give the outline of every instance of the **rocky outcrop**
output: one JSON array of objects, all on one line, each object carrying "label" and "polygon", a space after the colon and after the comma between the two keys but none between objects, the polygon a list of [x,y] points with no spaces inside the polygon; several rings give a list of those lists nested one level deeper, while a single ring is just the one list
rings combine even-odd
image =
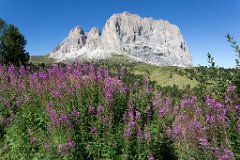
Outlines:
[{"label": "rocky outcrop", "polygon": [[95,48],[96,50],[98,46],[101,46],[101,39],[100,35],[101,35],[99,30],[95,27],[93,27],[88,34],[86,46],[86,48],[90,50],[91,51],[95,50]]},{"label": "rocky outcrop", "polygon": [[151,18],[142,18],[137,15],[124,12],[125,13],[115,14],[108,19],[101,34],[97,28],[92,28],[89,33],[85,33],[81,27],[77,27],[70,31],[68,36],[56,49],[49,54],[49,57],[53,58],[59,61],[68,60],[70,59],[75,60],[82,57],[82,56],[93,59],[99,59],[111,57],[112,54],[124,54],[134,59],[162,66],[170,66],[174,65],[181,66],[191,66],[192,64],[191,55],[183,38],[178,27],[163,20],[154,20]]},{"label": "rocky outcrop", "polygon": [[53,58],[57,60],[59,60],[63,59],[69,55],[69,53],[73,53],[78,51],[79,50],[86,44],[87,36],[83,29],[79,26],[77,26],[69,32],[68,37],[64,39],[64,41],[52,51],[49,55],[49,57]]}]

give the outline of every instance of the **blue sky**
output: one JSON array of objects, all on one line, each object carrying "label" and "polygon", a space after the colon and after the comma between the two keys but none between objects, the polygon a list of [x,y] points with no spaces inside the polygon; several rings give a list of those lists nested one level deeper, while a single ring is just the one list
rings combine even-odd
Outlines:
[{"label": "blue sky", "polygon": [[235,53],[226,40],[225,35],[229,33],[240,43],[240,0],[0,0],[0,17],[9,23],[12,23],[17,26],[25,37],[28,43],[26,48],[30,55],[43,55],[48,53],[66,37],[70,29],[78,25],[82,26],[85,31],[89,31],[90,27],[97,26],[101,31],[106,21],[112,14],[126,11],[137,14],[143,17],[152,17],[155,19],[162,19],[167,20],[171,23],[175,24],[179,27],[184,38],[192,54],[193,63],[195,66],[199,65],[207,65],[207,53],[210,52],[215,59],[217,65],[224,67],[235,67]]}]

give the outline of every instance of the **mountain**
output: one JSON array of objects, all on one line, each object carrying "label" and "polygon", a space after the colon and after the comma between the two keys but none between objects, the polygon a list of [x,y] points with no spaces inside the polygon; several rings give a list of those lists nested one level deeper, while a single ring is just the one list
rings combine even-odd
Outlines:
[{"label": "mountain", "polygon": [[131,59],[144,62],[161,66],[191,66],[192,62],[191,55],[178,27],[165,20],[154,20],[151,18],[142,18],[135,14],[131,14],[127,12],[112,15],[107,21],[103,29],[102,34],[97,28],[93,27],[89,32],[85,32],[79,25],[69,32],[68,37],[64,39],[60,45],[56,47],[53,51],[49,53],[49,58],[53,58],[57,61],[74,61],[84,59],[96,60],[101,59],[107,59],[117,54],[124,55]]}]

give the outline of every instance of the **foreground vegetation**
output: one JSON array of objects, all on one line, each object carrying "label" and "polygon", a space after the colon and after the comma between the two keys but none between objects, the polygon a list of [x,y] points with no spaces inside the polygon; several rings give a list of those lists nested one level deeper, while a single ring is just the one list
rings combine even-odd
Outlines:
[{"label": "foreground vegetation", "polygon": [[104,65],[84,64],[73,65],[54,65],[41,69],[34,70],[28,67],[0,66],[0,81],[1,87],[0,92],[1,126],[0,155],[1,159],[174,159],[240,159],[240,107],[239,95],[235,92],[236,88],[230,81],[224,90],[224,99],[221,99],[222,95],[218,95],[213,93],[209,94],[204,87],[186,90],[182,92],[178,89],[171,93],[166,88],[158,86],[146,77],[133,74],[123,67],[115,66],[114,70]]}]

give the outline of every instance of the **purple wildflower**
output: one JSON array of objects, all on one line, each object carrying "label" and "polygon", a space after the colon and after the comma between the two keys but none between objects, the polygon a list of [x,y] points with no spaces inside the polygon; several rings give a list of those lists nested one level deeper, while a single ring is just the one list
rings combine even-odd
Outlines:
[{"label": "purple wildflower", "polygon": [[178,113],[178,111],[179,107],[176,105],[175,107],[174,105],[173,114],[175,117]]},{"label": "purple wildflower", "polygon": [[76,108],[75,107],[71,113],[72,116],[78,119],[80,117],[80,113],[78,112]]},{"label": "purple wildflower", "polygon": [[29,101],[33,98],[31,96],[25,95],[24,98],[25,101]]},{"label": "purple wildflower", "polygon": [[49,148],[50,150],[50,141],[46,141],[42,144],[44,144],[44,148],[48,150]]},{"label": "purple wildflower", "polygon": [[50,102],[47,104],[46,111],[47,112],[50,119],[53,124],[60,124],[60,123],[57,112],[53,109],[52,104],[53,106],[52,102]]},{"label": "purple wildflower", "polygon": [[53,97],[57,98],[61,97],[61,92],[60,94],[59,90],[55,90],[51,91],[52,98]]},{"label": "purple wildflower", "polygon": [[216,120],[215,116],[210,114],[206,114],[206,120],[207,124],[215,124]]},{"label": "purple wildflower", "polygon": [[144,84],[145,88],[148,88],[149,83],[149,79],[148,78],[144,78]]},{"label": "purple wildflower", "polygon": [[217,158],[215,159],[220,159],[218,158],[222,155],[221,154],[218,147],[214,148],[215,147],[211,147],[212,152],[213,152],[215,157]]},{"label": "purple wildflower", "polygon": [[109,124],[109,117],[105,115],[104,117],[103,115],[102,121],[104,125],[104,126],[108,126]]},{"label": "purple wildflower", "polygon": [[154,109],[159,108],[157,107],[161,104],[162,100],[161,94],[160,93],[154,97],[153,103]]},{"label": "purple wildflower", "polygon": [[29,78],[30,79],[30,83],[34,83],[32,82],[36,83],[37,81],[37,77],[38,79],[37,74],[38,73],[32,73]]},{"label": "purple wildflower", "polygon": [[146,131],[144,136],[147,143],[148,145],[151,141],[151,135],[150,131]]},{"label": "purple wildflower", "polygon": [[95,127],[91,127],[90,130],[91,133],[93,134],[97,132],[97,128]]},{"label": "purple wildflower", "polygon": [[97,78],[96,76],[97,80],[102,80],[103,78],[103,69],[99,67],[98,66],[97,73]]},{"label": "purple wildflower", "polygon": [[235,110],[238,116],[240,116],[240,104],[236,104],[238,105],[235,105]]},{"label": "purple wildflower", "polygon": [[159,111],[160,118],[161,117],[163,117],[164,116],[166,112],[166,108],[161,108]]},{"label": "purple wildflower", "polygon": [[166,100],[165,105],[166,103],[166,108],[170,107],[171,103],[171,100],[169,96]]},{"label": "purple wildflower", "polygon": [[223,151],[222,153],[218,147],[216,148],[212,148],[214,147],[211,148],[213,152],[216,159],[221,160],[227,160],[235,158],[234,157],[234,155],[232,151],[226,148],[223,150]]},{"label": "purple wildflower", "polygon": [[148,156],[148,160],[155,160],[154,156],[150,153]]},{"label": "purple wildflower", "polygon": [[1,98],[0,101],[2,101],[3,105],[6,107],[10,107],[10,104],[8,100]]},{"label": "purple wildflower", "polygon": [[67,143],[61,144],[58,145],[58,152],[63,155],[64,154],[68,153],[67,152],[75,147],[75,142],[73,140],[69,140]]},{"label": "purple wildflower", "polygon": [[129,140],[129,139],[131,135],[132,130],[131,129],[130,127],[125,127],[124,130],[124,135],[125,139]]},{"label": "purple wildflower", "polygon": [[67,143],[69,148],[70,148],[70,149],[75,147],[75,142],[73,140],[69,140]]},{"label": "purple wildflower", "polygon": [[191,106],[195,105],[196,103],[196,98],[197,97],[193,96],[190,98],[186,98],[182,100],[182,107]]},{"label": "purple wildflower", "polygon": [[151,115],[151,106],[149,104],[146,109],[147,117],[150,117]]},{"label": "purple wildflower", "polygon": [[[124,133],[124,137],[128,140],[130,137],[135,126],[134,118],[133,109],[133,104],[131,96],[128,101],[128,112],[123,115],[124,122],[128,124],[125,126]],[[136,113],[138,114],[138,117],[135,118],[140,118],[140,113]]]},{"label": "purple wildflower", "polygon": [[47,77],[47,73],[42,71],[43,72],[39,72],[38,75],[41,79],[46,79]]},{"label": "purple wildflower", "polygon": [[201,123],[196,119],[194,119],[193,124],[195,130],[199,130],[201,127]]},{"label": "purple wildflower", "polygon": [[140,143],[142,139],[143,138],[142,131],[140,127],[137,127],[137,138]]},{"label": "purple wildflower", "polygon": [[69,88],[67,91],[69,95],[73,95],[74,93],[74,89],[73,88]]},{"label": "purple wildflower", "polygon": [[121,77],[123,77],[125,73],[125,69],[124,68],[120,68],[119,73]]},{"label": "purple wildflower", "polygon": [[99,105],[97,108],[97,115],[100,116],[104,111],[104,109],[102,105]]},{"label": "purple wildflower", "polygon": [[199,115],[202,111],[202,109],[198,107],[195,109],[195,114]]},{"label": "purple wildflower", "polygon": [[223,122],[223,123],[227,120],[226,113],[227,113],[226,109],[222,109],[222,113],[221,111],[218,116],[219,120]]},{"label": "purple wildflower", "polygon": [[199,138],[198,141],[200,148],[205,149],[207,149],[208,145],[208,140],[205,138]]},{"label": "purple wildflower", "polygon": [[119,89],[121,95],[127,92],[125,91],[127,90],[125,86],[121,85],[120,87],[120,91]]},{"label": "purple wildflower", "polygon": [[52,131],[52,130],[51,126],[47,126],[47,129],[50,134]]},{"label": "purple wildflower", "polygon": [[167,127],[166,132],[167,137],[170,139],[172,138],[172,131],[170,127]]},{"label": "purple wildflower", "polygon": [[180,125],[176,125],[173,129],[174,138],[175,137],[176,137],[180,135],[181,133],[181,129]]},{"label": "purple wildflower", "polygon": [[135,111],[136,115],[135,119],[136,117],[136,121],[139,121],[141,117],[141,113],[139,111]]},{"label": "purple wildflower", "polygon": [[30,143],[33,144],[35,144],[37,142],[37,138],[35,137],[31,137],[30,139]]},{"label": "purple wildflower", "polygon": [[123,115],[123,119],[124,123],[127,123],[128,119],[128,113],[126,111]]},{"label": "purple wildflower", "polygon": [[94,113],[95,115],[95,110],[94,106],[90,105],[88,107],[88,113],[93,115]]},{"label": "purple wildflower", "polygon": [[103,72],[105,78],[109,78],[109,72],[107,68],[105,68],[104,70],[104,74]]},{"label": "purple wildflower", "polygon": [[10,112],[10,116],[4,120],[3,119],[3,124],[4,126],[8,126],[11,122],[13,122],[15,118],[15,114],[11,113]]},{"label": "purple wildflower", "polygon": [[223,123],[224,124],[227,119],[228,121],[226,114],[227,116],[227,110],[225,106],[211,97],[209,96],[207,96],[206,99],[206,103],[208,107],[209,107],[211,112],[206,115],[206,118],[207,122],[210,120],[211,116],[215,116],[213,117],[212,117],[214,121],[218,121]]},{"label": "purple wildflower", "polygon": [[234,157],[233,152],[232,151],[228,149],[224,149],[224,151],[222,155],[220,155],[222,156],[218,158],[221,160],[227,160],[235,158]]},{"label": "purple wildflower", "polygon": [[236,87],[231,83],[229,83],[227,87],[227,91],[228,93],[233,92],[235,91]]},{"label": "purple wildflower", "polygon": [[17,70],[16,69],[14,66],[15,65],[10,65],[12,66],[8,67],[8,71],[7,71],[9,75],[15,75]]},{"label": "purple wildflower", "polygon": [[134,84],[134,88],[138,88],[139,83],[137,82],[139,81],[135,81]]},{"label": "purple wildflower", "polygon": [[132,118],[131,117],[128,123],[128,127],[134,128],[135,124],[134,120],[133,119],[133,115]]},{"label": "purple wildflower", "polygon": [[24,66],[20,66],[18,70],[20,74],[21,75],[27,74],[26,73],[27,71]]},{"label": "purple wildflower", "polygon": [[111,98],[112,100],[112,93],[108,90],[107,90],[103,93],[105,93],[105,97],[110,100]]},{"label": "purple wildflower", "polygon": [[65,123],[69,126],[71,126],[71,123],[67,115],[63,113],[58,117],[58,118],[61,124]]}]

